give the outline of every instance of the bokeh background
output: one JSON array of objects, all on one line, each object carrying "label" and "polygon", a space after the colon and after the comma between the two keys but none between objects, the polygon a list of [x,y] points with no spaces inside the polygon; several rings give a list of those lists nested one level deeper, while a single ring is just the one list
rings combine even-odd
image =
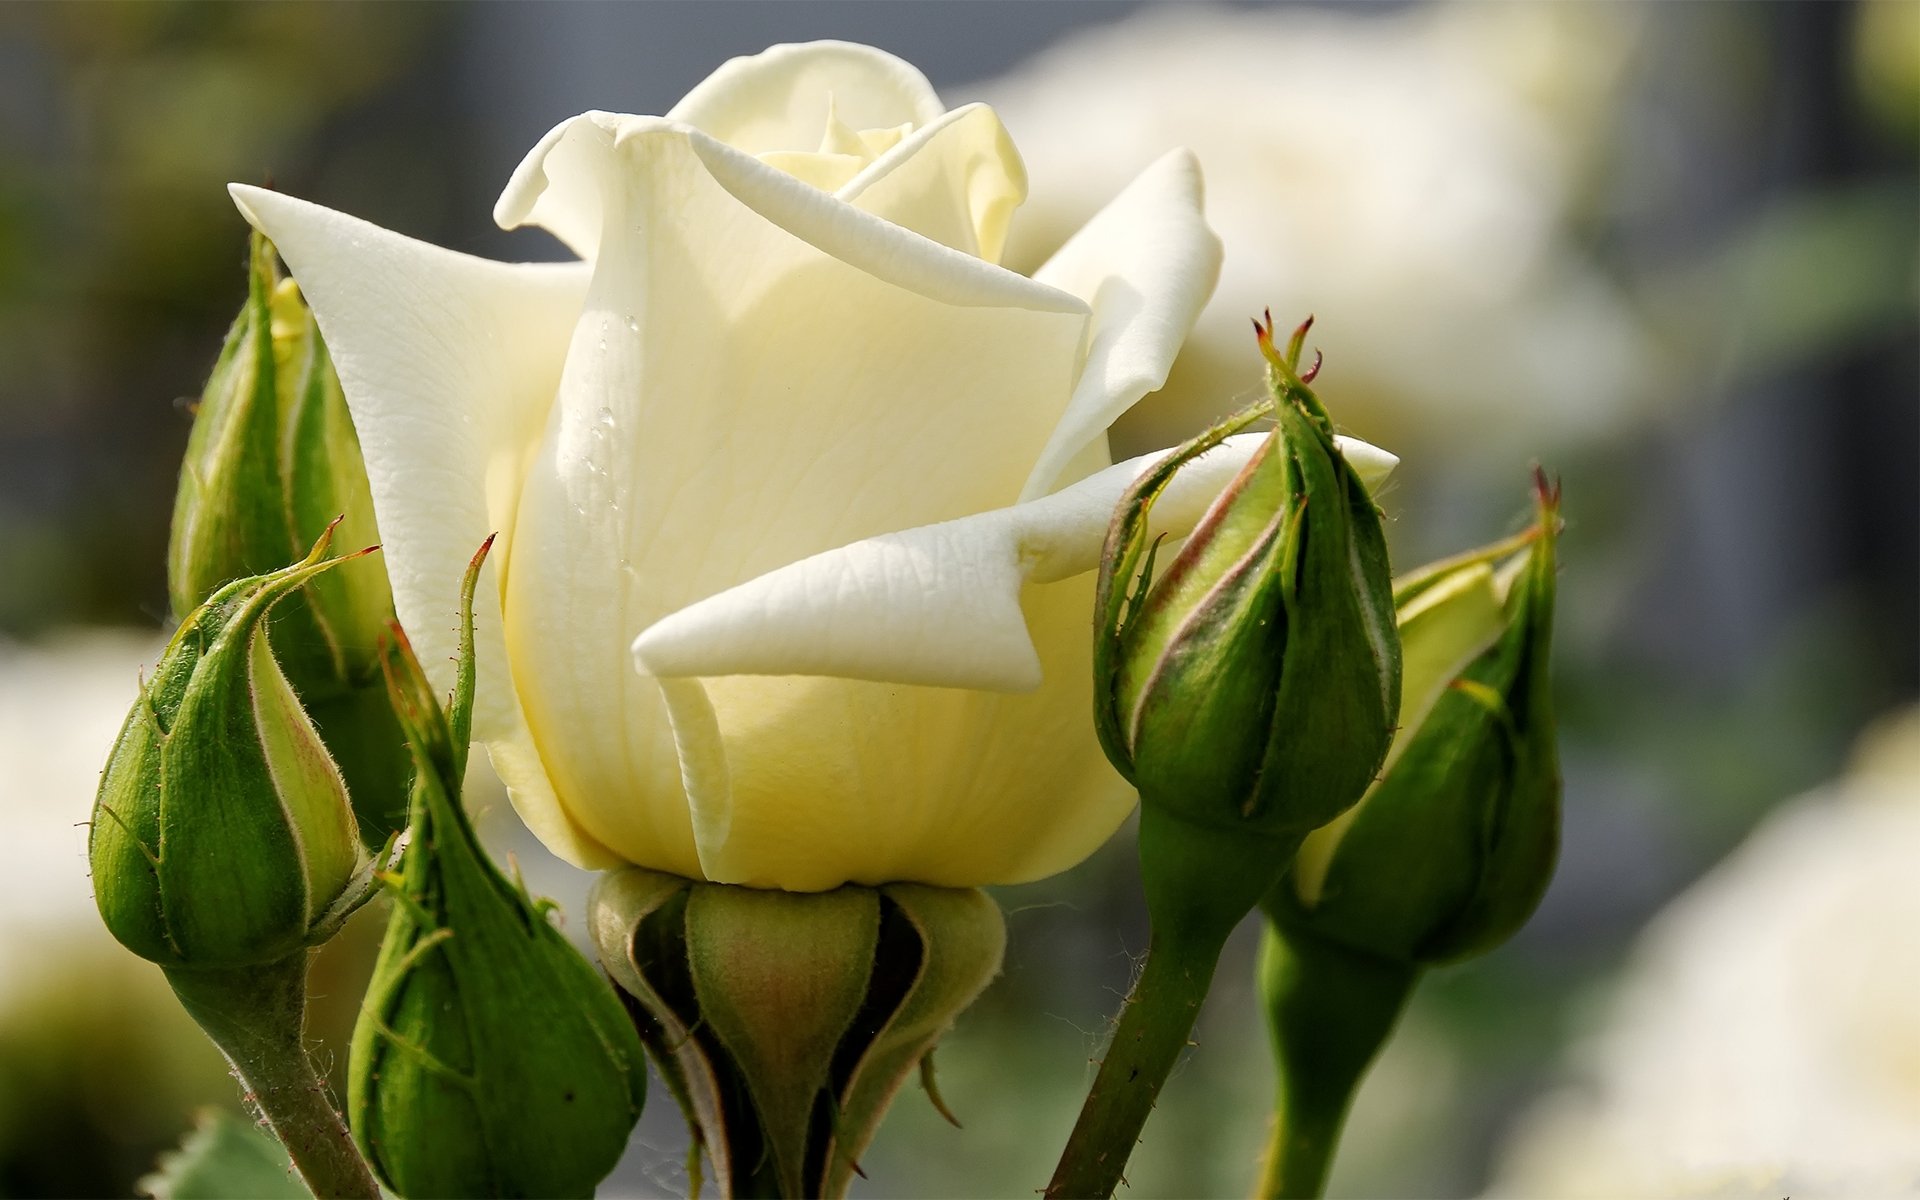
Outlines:
[{"label": "bokeh background", "polygon": [[[554,122],[589,107],[660,113],[725,57],[816,36],[870,41],[918,63],[950,102],[993,101],[1027,158],[1034,188],[1010,253],[1031,267],[1145,163],[1179,143],[1199,152],[1228,257],[1220,292],[1168,386],[1115,429],[1120,448],[1143,450],[1187,434],[1251,386],[1247,316],[1318,314],[1323,393],[1342,425],[1404,457],[1386,502],[1398,562],[1410,565],[1511,529],[1535,458],[1564,476],[1568,510],[1559,665],[1567,780],[1564,861],[1534,923],[1495,955],[1429,976],[1359,1103],[1332,1190],[1350,1195],[1900,1193],[1920,1189],[1920,672],[1919,5],[1910,0],[1651,4],[1512,2],[1353,5],[713,3],[605,5],[15,4],[0,7],[0,1196],[125,1195],[201,1105],[238,1107],[235,1089],[151,969],[114,947],[91,910],[82,823],[105,750],[164,634],[163,543],[188,412],[243,290],[244,229],[222,185],[259,180],[433,242],[496,257],[559,257],[544,235],[493,229],[491,202],[522,153]],[[944,1092],[968,1127],[953,1131],[910,1088],[866,1163],[865,1195],[1028,1195],[1045,1180],[1146,938],[1129,833],[1074,873],[1002,894],[1012,937],[1006,973],[940,1052]],[[1269,1086],[1244,929],[1129,1175],[1135,1195],[1244,1195],[1264,1129]],[[684,1130],[661,1091],[606,1195],[685,1195]],[[368,919],[322,959],[315,1031],[338,1064],[376,926]],[[577,921],[585,879],[539,853],[481,788],[484,826]]]}]

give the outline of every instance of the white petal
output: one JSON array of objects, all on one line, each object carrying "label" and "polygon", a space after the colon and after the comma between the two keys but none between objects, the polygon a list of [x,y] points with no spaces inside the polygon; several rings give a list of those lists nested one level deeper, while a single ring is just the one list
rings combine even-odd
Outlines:
[{"label": "white petal", "polygon": [[1057,872],[1077,863],[1109,836],[1132,808],[1133,794],[1103,760],[1088,717],[1091,703],[1090,639],[1086,633],[1092,602],[1092,575],[1028,589],[1024,607],[1042,651],[1046,687],[1020,694],[811,677],[660,680],[671,696],[699,844],[701,870],[709,879],[799,891],[904,880],[959,887],[1022,882]]},{"label": "white petal", "polygon": [[[509,680],[501,633],[499,580],[511,570],[512,536],[526,458],[542,430],[588,281],[585,267],[493,263],[433,247],[324,208],[262,189],[236,185],[231,190],[242,212],[273,241],[299,283],[328,342],[362,445],[398,615],[437,686],[450,687],[459,584],[469,560],[489,532],[500,532],[476,600],[475,622],[480,684],[474,721],[476,738],[497,743],[524,737],[524,722]],[[607,853],[568,821],[538,770],[521,769],[509,781],[517,808],[543,841],[576,861],[604,861]]]},{"label": "white petal", "polygon": [[830,114],[854,130],[886,128],[907,124],[922,125],[934,121],[946,110],[923,74],[909,63],[872,47],[837,40],[777,45],[761,53],[729,60],[693,89],[666,116],[693,126],[715,138],[750,154],[781,150],[815,150],[820,143]]},{"label": "white petal", "polygon": [[703,233],[739,222],[742,206],[823,253],[897,286],[956,307],[1001,307],[1085,317],[1091,307],[1075,293],[1006,270],[966,253],[934,242],[801,183],[787,173],[681,124],[660,118],[588,112],[555,126],[517,168],[494,211],[503,229],[533,223],[549,229],[589,258],[597,256],[602,227],[615,220],[626,237],[659,237],[669,231],[660,227],[637,228],[635,212],[605,213],[607,199],[632,187],[660,187],[664,178],[691,165],[678,146],[689,147],[715,183],[732,197],[724,212],[710,214],[683,198],[657,195],[660,211],[688,228],[673,230],[677,239],[722,255],[725,245],[704,246]]},{"label": "white petal", "polygon": [[[1155,453],[1127,461],[1040,500],[868,539],[815,555],[682,609],[648,628],[633,644],[640,669],[656,676],[821,675],[937,686],[1019,691],[1040,685],[1040,667],[1019,603],[1023,586],[1068,578],[1095,568],[1117,499],[1139,474],[1163,456]],[[1266,435],[1243,433],[1188,465],[1154,506],[1153,528],[1178,537],[1186,532]]]},{"label": "white petal", "polygon": [[1190,152],[1178,149],[1151,165],[1058,251],[1034,278],[1087,299],[1094,312],[1090,353],[1067,411],[1033,469],[1021,496],[1027,500],[1044,494],[1060,484],[1066,467],[1118,417],[1148,392],[1159,388],[1219,277],[1222,245],[1202,216],[1203,189],[1198,165]]},{"label": "white petal", "polygon": [[559,123],[542,138],[515,169],[494,208],[493,217],[501,229],[513,229],[529,223],[547,229],[583,259],[592,260],[598,253],[604,218],[597,166],[606,140],[616,135],[624,115],[592,110]]},{"label": "white petal", "polygon": [[1399,457],[1361,440],[1341,435],[1335,439],[1343,457],[1370,491],[1376,490],[1399,464]]},{"label": "white petal", "polygon": [[[656,685],[634,676],[625,649],[659,616],[804,556],[907,525],[929,524],[1009,503],[1070,395],[1088,315],[1083,302],[886,223],[686,126],[661,119],[586,117],[564,132],[565,161],[535,164],[526,178],[596,194],[602,207],[603,247],[546,434],[528,472],[506,605],[509,647],[535,740],[574,816],[598,839],[635,863],[683,872],[698,869],[669,727]],[[542,194],[509,196],[512,211],[535,211]]]},{"label": "white petal", "polygon": [[1025,167],[999,118],[988,106],[975,104],[956,109],[903,139],[837,191],[839,198],[890,222],[989,262],[999,262],[1013,213],[1027,196]]},{"label": "white petal", "polygon": [[[792,151],[813,157],[832,118],[857,130],[933,123],[946,111],[922,73],[899,58],[865,45],[834,41],[777,45],[760,54],[730,59],[684,97],[666,116],[750,155]],[[592,165],[595,127],[614,133],[628,116],[595,110],[560,123],[547,133],[516,169],[493,214],[503,229],[530,223],[549,230],[584,259],[597,256],[602,225],[601,194]]]}]

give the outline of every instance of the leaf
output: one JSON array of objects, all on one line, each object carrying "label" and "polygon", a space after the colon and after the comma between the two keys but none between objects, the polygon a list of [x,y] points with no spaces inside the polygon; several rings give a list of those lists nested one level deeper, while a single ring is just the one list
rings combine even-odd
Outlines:
[{"label": "leaf", "polygon": [[283,1148],[266,1132],[227,1109],[203,1108],[196,1115],[194,1128],[184,1137],[178,1149],[161,1154],[153,1172],[136,1181],[135,1192],[159,1200],[308,1200],[311,1194],[292,1172],[290,1160]]}]

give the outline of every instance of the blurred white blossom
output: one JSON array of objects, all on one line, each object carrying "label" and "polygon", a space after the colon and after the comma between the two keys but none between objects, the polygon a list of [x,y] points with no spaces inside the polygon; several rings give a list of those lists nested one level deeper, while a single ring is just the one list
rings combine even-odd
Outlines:
[{"label": "blurred white blossom", "polygon": [[1574,1078],[1527,1113],[1506,1150],[1492,1196],[1920,1196],[1920,848],[1920,709],[1870,731],[1853,772],[1775,813],[1731,856],[1651,924],[1596,1032],[1575,1051]]},{"label": "blurred white blossom", "polygon": [[0,872],[0,1021],[13,1001],[47,984],[50,978],[76,965],[143,978],[165,993],[159,974],[120,949],[103,926],[93,903],[88,875],[87,822],[101,770],[121,725],[139,692],[140,672],[156,662],[164,643],[156,634],[118,631],[69,636],[37,648],[0,643],[0,846],[5,846],[6,870]]},{"label": "blurred white blossom", "polygon": [[1645,390],[1648,346],[1627,304],[1572,237],[1573,220],[1592,194],[1615,92],[1633,42],[1636,16],[1629,5],[1452,4],[1386,10],[1373,6],[1255,10],[1169,5],[1069,38],[974,91],[996,106],[1027,157],[1032,195],[1015,222],[1009,259],[1022,267],[1039,261],[1139,167],[1176,145],[1192,147],[1207,171],[1207,217],[1226,243],[1223,279],[1164,389],[1116,425],[1116,452],[1166,445],[1229,409],[1259,376],[1248,319],[1269,305],[1284,326],[1315,312],[1314,343],[1328,355],[1325,391],[1344,425],[1407,451],[1524,448],[1529,454],[1608,431],[1632,415]]}]

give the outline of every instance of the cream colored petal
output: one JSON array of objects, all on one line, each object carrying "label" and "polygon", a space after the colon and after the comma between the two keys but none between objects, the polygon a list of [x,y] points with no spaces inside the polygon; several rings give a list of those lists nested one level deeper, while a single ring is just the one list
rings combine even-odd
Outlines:
[{"label": "cream colored petal", "polygon": [[[500,533],[476,599],[475,625],[480,684],[475,713],[475,737],[499,745],[525,740],[524,718],[510,683],[502,640],[499,579],[509,573],[524,464],[544,427],[588,282],[585,267],[494,263],[433,247],[336,212],[263,189],[236,185],[231,190],[242,212],[273,241],[298,281],[326,338],[361,441],[398,615],[437,686],[450,687],[459,585],[469,560],[490,531]],[[607,853],[565,817],[536,761],[507,777],[516,807],[544,842],[578,863],[606,861]]]},{"label": "cream colored petal", "polygon": [[832,192],[844,186],[856,177],[866,164],[864,157],[820,152],[779,151],[760,155],[762,161],[820,190]]},{"label": "cream colored petal", "polygon": [[714,880],[801,891],[824,890],[848,881],[871,884],[903,880],[958,887],[1025,881],[1066,869],[1108,838],[1132,807],[1132,793],[1104,762],[1091,729],[1090,619],[1093,577],[1028,588],[1023,607],[1041,647],[1047,686],[1022,694],[810,677],[750,677],[659,681],[674,694],[674,715],[684,754],[717,786],[694,794],[702,869]]},{"label": "cream colored petal", "polygon": [[1369,491],[1376,491],[1399,464],[1398,456],[1358,439],[1339,435],[1335,440],[1343,456]]},{"label": "cream colored petal", "polygon": [[[685,874],[699,869],[672,737],[657,685],[634,674],[626,651],[637,634],[664,614],[810,554],[905,526],[929,524],[1009,503],[1070,394],[1088,314],[1081,301],[892,226],[685,126],[636,117],[613,127],[588,117],[575,123],[565,169],[542,163],[524,178],[596,193],[603,207],[603,248],[546,435],[530,469],[506,607],[510,653],[536,743],[572,813],[595,837],[635,863]],[[509,195],[510,211],[536,212],[541,194]]]},{"label": "cream colored petal", "polygon": [[[1451,683],[1500,636],[1506,618],[1494,585],[1495,573],[1491,565],[1481,564],[1464,570],[1424,591],[1399,612],[1397,622],[1402,640],[1402,700],[1396,727],[1401,735],[1418,728]],[[1382,774],[1404,748],[1405,737],[1397,735]]]},{"label": "cream colored petal", "polygon": [[932,122],[946,110],[920,70],[890,54],[868,46],[838,41],[777,45],[757,55],[737,57],[725,63],[675,105],[667,115],[751,155],[778,150],[814,150],[819,146],[830,114],[855,131]]},{"label": "cream colored petal", "polygon": [[606,142],[617,135],[625,115],[593,110],[555,125],[517,166],[494,208],[493,217],[503,230],[530,224],[547,229],[583,259],[592,260],[598,253],[604,217],[598,170]]},{"label": "cream colored petal", "polygon": [[976,104],[953,110],[895,145],[837,191],[840,198],[883,219],[990,262],[999,262],[1013,213],[1027,196],[1026,169],[998,117],[988,106]]},{"label": "cream colored petal", "polygon": [[1198,165],[1190,151],[1176,150],[1157,160],[1082,228],[1035,275],[1035,279],[1085,298],[1095,312],[1087,361],[1066,413],[1031,471],[1021,498],[1032,499],[1060,486],[1066,467],[1122,413],[1164,383],[1172,363],[1219,278],[1222,245],[1202,215],[1203,188]]}]

